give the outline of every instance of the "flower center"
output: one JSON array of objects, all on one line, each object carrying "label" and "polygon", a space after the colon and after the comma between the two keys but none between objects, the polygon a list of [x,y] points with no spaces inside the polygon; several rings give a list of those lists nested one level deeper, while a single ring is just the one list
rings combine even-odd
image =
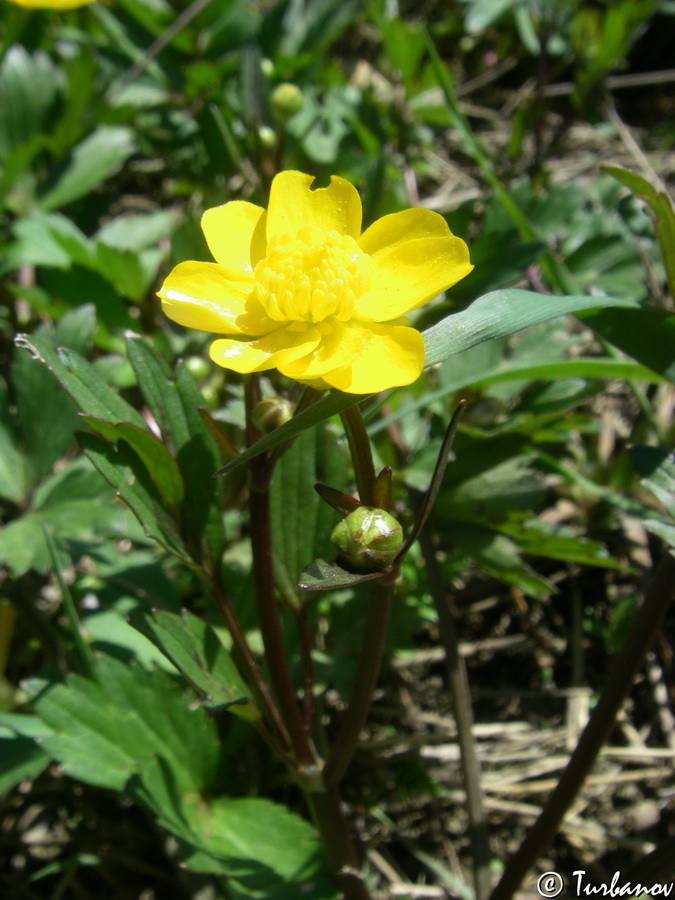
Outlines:
[{"label": "flower center", "polygon": [[303,226],[295,237],[284,235],[269,240],[267,257],[257,264],[254,271],[255,293],[270,318],[279,321],[304,321],[318,323],[332,316],[345,322],[352,317],[357,300],[370,285],[373,263],[360,249],[353,237],[340,235],[316,226]]}]

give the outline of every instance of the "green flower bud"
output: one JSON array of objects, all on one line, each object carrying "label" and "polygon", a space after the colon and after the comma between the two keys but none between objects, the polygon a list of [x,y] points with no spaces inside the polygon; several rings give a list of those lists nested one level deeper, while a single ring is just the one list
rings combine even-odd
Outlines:
[{"label": "green flower bud", "polygon": [[213,368],[205,358],[200,356],[190,356],[185,359],[185,365],[194,377],[199,380],[206,378],[213,370]]},{"label": "green flower bud", "polygon": [[297,85],[287,82],[283,82],[275,87],[270,96],[270,106],[273,113],[278,119],[283,120],[289,118],[300,110],[303,105],[303,93]]},{"label": "green flower bud", "polygon": [[266,433],[270,432],[291,419],[294,412],[294,405],[284,398],[279,397],[262,400],[256,404],[252,411],[252,419],[253,423],[261,432]]},{"label": "green flower bud", "polygon": [[270,149],[274,147],[277,139],[276,134],[273,129],[266,125],[262,125],[258,130],[258,135],[260,142],[265,149]]},{"label": "green flower bud", "polygon": [[354,572],[371,573],[385,570],[392,564],[404,540],[401,525],[388,513],[380,509],[369,507],[359,507],[338,524],[332,532],[331,541],[337,552],[338,561]]}]

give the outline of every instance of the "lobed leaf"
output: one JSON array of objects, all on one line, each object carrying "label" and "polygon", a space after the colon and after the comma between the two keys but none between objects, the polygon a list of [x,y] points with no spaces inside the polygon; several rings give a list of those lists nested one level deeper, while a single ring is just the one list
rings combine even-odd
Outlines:
[{"label": "lobed leaf", "polygon": [[214,629],[201,619],[184,610],[180,615],[156,610],[152,616],[143,615],[133,619],[133,624],[157,646],[175,665],[198,693],[204,697],[204,705],[208,708],[227,708],[233,713],[248,721],[256,721],[261,717],[249,695],[249,691],[230,656]]}]

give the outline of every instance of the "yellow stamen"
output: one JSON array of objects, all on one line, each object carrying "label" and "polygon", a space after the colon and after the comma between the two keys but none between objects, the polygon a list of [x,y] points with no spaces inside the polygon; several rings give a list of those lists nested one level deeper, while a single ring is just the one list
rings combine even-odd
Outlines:
[{"label": "yellow stamen", "polygon": [[285,235],[274,238],[269,242],[266,258],[260,261],[254,270],[255,290],[257,297],[270,318],[285,322],[294,321],[321,322],[333,316],[341,321],[348,321],[353,315],[356,301],[368,288],[372,275],[372,263],[369,257],[362,253],[354,239],[314,226],[305,226],[298,231],[295,238]]}]

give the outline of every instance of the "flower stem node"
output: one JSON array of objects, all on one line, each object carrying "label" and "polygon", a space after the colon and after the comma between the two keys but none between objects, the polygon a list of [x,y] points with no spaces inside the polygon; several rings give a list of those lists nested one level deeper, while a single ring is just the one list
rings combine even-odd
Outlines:
[{"label": "flower stem node", "polygon": [[289,400],[279,397],[260,400],[255,406],[252,411],[251,417],[254,425],[263,433],[268,433],[281,426],[291,419],[294,413],[294,406]]},{"label": "flower stem node", "polygon": [[336,526],[331,535],[331,541],[337,552],[338,562],[353,571],[361,573],[370,573],[384,571],[393,563],[403,542],[403,534],[401,526],[390,514],[381,509],[363,506],[352,512]]}]

